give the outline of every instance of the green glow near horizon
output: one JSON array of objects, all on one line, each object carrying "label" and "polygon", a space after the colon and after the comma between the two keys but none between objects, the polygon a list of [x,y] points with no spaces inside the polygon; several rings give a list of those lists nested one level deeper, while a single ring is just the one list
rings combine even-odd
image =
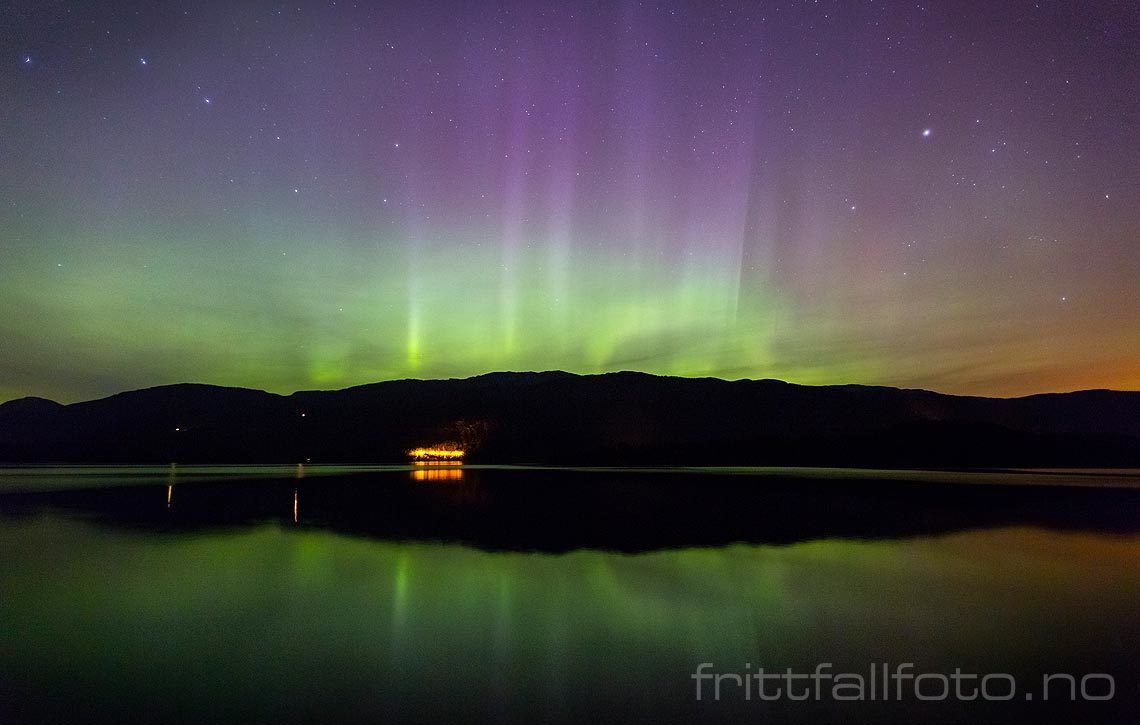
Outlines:
[{"label": "green glow near horizon", "polygon": [[[772,285],[726,286],[721,280],[738,276],[728,255],[686,263],[650,265],[599,249],[596,254],[563,257],[555,275],[547,265],[550,248],[520,249],[508,285],[496,245],[421,243],[415,254],[393,255],[378,248],[339,252],[343,244],[311,244],[300,234],[242,245],[224,259],[198,248],[193,238],[172,236],[155,246],[141,239],[87,239],[62,267],[48,264],[41,253],[28,251],[15,261],[21,271],[0,289],[0,300],[23,313],[6,324],[25,363],[0,391],[5,398],[32,393],[69,401],[134,387],[188,381],[243,386],[283,392],[309,388],[335,388],[402,377],[460,377],[500,370],[562,370],[591,373],[630,369],[665,375],[776,378],[803,383],[907,383],[907,365],[936,369],[975,354],[968,348],[948,357],[939,348],[922,352],[923,333],[902,349],[875,349],[873,336],[883,320],[803,315],[802,304]],[[953,319],[978,314],[968,299],[944,305],[935,316]],[[853,316],[861,310],[848,291],[836,288],[824,308],[848,307]],[[853,325],[866,330],[868,340],[848,334],[836,339],[838,328]],[[54,385],[41,375],[51,369]],[[953,378],[941,387],[955,391]]]},{"label": "green glow near horizon", "polygon": [[[139,254],[145,243],[124,244],[122,240],[89,240],[67,265],[16,279],[0,293],[3,300],[28,311],[16,332],[22,335],[27,357],[38,357],[41,364],[65,368],[69,376],[99,378],[98,367],[130,368],[123,384],[139,386],[188,380],[255,387],[281,392],[313,387],[329,388],[403,377],[451,377],[508,369],[563,369],[587,374],[627,368],[672,375],[716,375],[731,371],[797,377],[796,371],[774,365],[770,344],[785,310],[777,295],[761,290],[752,291],[742,306],[736,288],[720,285],[727,264],[651,268],[620,259],[564,261],[552,286],[545,251],[520,250],[510,284],[505,283],[497,251],[490,247],[461,253],[438,246],[398,260],[380,252],[335,253],[337,245],[310,246],[299,239],[274,241],[275,260],[217,260],[209,253],[196,253],[194,241],[174,238]],[[36,391],[68,398],[98,391],[98,384],[80,383],[75,390]],[[44,263],[33,254],[23,260],[25,267]]]}]

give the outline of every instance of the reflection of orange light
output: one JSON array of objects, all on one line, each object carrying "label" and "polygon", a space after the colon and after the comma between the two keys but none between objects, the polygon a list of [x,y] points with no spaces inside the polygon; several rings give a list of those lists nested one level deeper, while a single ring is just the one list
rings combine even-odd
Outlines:
[{"label": "reflection of orange light", "polygon": [[408,451],[408,455],[416,462],[436,462],[440,461],[451,462],[461,461],[464,457],[465,451],[457,447],[440,445],[442,446],[416,448]]},{"label": "reflection of orange light", "polygon": [[416,481],[448,481],[461,480],[463,476],[463,472],[462,468],[456,467],[443,467],[441,468],[419,468],[411,471],[412,478]]},{"label": "reflection of orange light", "polygon": [[293,522],[296,524],[298,521],[298,491],[296,488],[294,492],[293,513]]},{"label": "reflection of orange light", "polygon": [[172,498],[173,484],[168,485],[166,502],[167,508],[170,508],[172,504]]}]

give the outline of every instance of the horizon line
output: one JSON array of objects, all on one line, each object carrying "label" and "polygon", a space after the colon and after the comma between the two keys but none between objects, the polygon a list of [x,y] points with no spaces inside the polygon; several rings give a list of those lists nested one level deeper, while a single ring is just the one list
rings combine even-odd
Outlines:
[{"label": "horizon line", "polygon": [[950,393],[926,388],[864,383],[801,383],[775,378],[728,378],[711,375],[667,375],[634,370],[618,370],[595,373],[577,373],[559,369],[543,370],[496,370],[460,377],[419,378],[415,377],[390,378],[336,388],[304,388],[285,393],[254,387],[194,381],[164,383],[123,390],[95,397],[65,402],[37,395],[25,395],[0,401],[0,406],[23,400],[41,400],[64,406],[101,401],[122,395],[165,388],[192,386],[258,392],[285,398],[304,393],[335,393],[382,384],[408,382],[459,382],[500,375],[560,375],[582,378],[589,378],[619,375],[634,375],[662,379],[699,381],[710,380],[725,383],[773,383],[804,388],[873,388],[924,393],[947,397],[998,400],[1016,400],[1044,396],[1103,392],[1118,393],[1140,393],[1140,390],[1109,388],[1081,388],[1069,390],[1043,391],[1018,395],[989,395]]}]

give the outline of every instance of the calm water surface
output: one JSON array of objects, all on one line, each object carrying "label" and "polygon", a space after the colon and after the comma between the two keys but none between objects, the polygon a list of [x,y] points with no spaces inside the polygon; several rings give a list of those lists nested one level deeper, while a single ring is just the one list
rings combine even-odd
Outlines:
[{"label": "calm water surface", "polygon": [[[0,472],[0,722],[128,722],[690,720],[905,722],[1140,722],[1140,492],[1135,471],[959,474],[748,470],[652,471],[262,467],[258,468],[19,469]],[[708,681],[698,702],[692,673],[704,661],[720,672],[830,669],[867,675],[873,664],[913,662],[915,672],[1009,673],[1018,680],[1015,699],[1001,703],[760,701],[726,681],[718,703]],[[1110,673],[1116,685],[1112,700],[1069,702],[1067,685],[1040,703],[1041,677],[1057,673]],[[1104,694],[1103,680],[1090,681],[1089,695]]]}]

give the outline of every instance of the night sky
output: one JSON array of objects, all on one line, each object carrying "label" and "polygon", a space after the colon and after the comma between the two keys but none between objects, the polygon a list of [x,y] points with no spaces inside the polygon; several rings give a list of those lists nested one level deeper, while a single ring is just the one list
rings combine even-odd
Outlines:
[{"label": "night sky", "polygon": [[393,378],[467,376],[497,370],[642,371],[664,374],[923,387],[949,392],[1006,395],[1096,387],[1140,389],[1140,4],[1133,2],[567,2],[58,2],[31,0],[0,5],[0,400],[36,394],[69,402],[155,384],[194,381],[285,391],[339,387]]}]

